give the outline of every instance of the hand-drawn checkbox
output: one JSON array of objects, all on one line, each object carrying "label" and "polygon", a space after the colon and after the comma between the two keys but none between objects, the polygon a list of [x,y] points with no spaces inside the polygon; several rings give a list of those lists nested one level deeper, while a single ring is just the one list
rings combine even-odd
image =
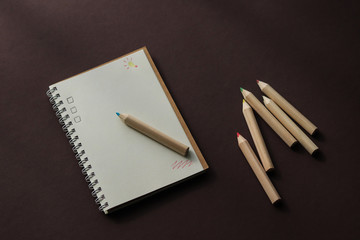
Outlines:
[{"label": "hand-drawn checkbox", "polygon": [[68,97],[67,100],[68,103],[70,104],[74,102],[74,101],[73,97]]},{"label": "hand-drawn checkbox", "polygon": [[69,110],[71,110],[71,114],[72,112],[73,114],[77,112],[77,108],[75,107],[73,107]]},{"label": "hand-drawn checkbox", "polygon": [[81,122],[81,118],[82,117],[78,116],[74,118],[74,121],[77,123]]}]

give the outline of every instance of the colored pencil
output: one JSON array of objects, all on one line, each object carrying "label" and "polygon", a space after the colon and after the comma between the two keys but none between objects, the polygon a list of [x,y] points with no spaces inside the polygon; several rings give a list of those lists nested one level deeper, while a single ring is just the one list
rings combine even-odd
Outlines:
[{"label": "colored pencil", "polygon": [[252,93],[242,88],[240,88],[242,94],[244,98],[251,106],[267,123],[280,137],[286,144],[290,147],[296,143],[297,141],[285,128],[265,107]]},{"label": "colored pencil", "polygon": [[264,105],[270,110],[270,111],[290,132],[310,154],[313,154],[316,150],[317,152],[318,148],[304,132],[287,116],[285,112],[281,110],[279,106],[273,101],[267,97],[263,96]]},{"label": "colored pencil", "polygon": [[316,131],[318,128],[309,120],[302,114],[292,105],[267,83],[257,80],[258,85],[263,93],[264,93],[271,99],[281,108],[292,118],[310,134],[313,135]]},{"label": "colored pencil", "polygon": [[264,170],[247,140],[238,133],[237,134],[238,145],[256,176],[257,178],[264,190],[271,202],[273,204],[281,199],[275,188]]},{"label": "colored pencil", "polygon": [[258,125],[252,109],[248,103],[244,100],[243,101],[243,114],[249,129],[255,145],[261,161],[264,168],[266,172],[274,169],[271,159],[264,141]]},{"label": "colored pencil", "polygon": [[136,130],[154,140],[174,151],[184,156],[188,153],[189,149],[189,147],[182,143],[178,141],[158,130],[145,123],[131,115],[127,114],[122,114],[116,113],[121,120],[128,126]]}]

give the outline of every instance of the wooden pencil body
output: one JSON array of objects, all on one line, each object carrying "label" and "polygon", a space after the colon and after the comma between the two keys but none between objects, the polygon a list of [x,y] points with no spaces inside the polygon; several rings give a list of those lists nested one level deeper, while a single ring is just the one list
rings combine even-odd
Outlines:
[{"label": "wooden pencil body", "polygon": [[267,83],[261,90],[271,99],[278,105],[301,126],[310,134],[312,135],[317,129],[317,127],[311,122],[292,105],[275,90],[269,85]]},{"label": "wooden pencil body", "polygon": [[242,89],[242,93],[245,99],[251,106],[265,121],[280,137],[290,148],[294,143],[298,142],[297,141],[281,124],[265,107],[252,93]]},{"label": "wooden pencil body", "polygon": [[167,147],[184,156],[186,155],[189,149],[189,147],[158,130],[145,123],[138,119],[133,116],[126,114],[120,114],[120,118],[124,121],[124,123],[130,127],[131,127],[145,135],[162,144]]},{"label": "wooden pencil body", "polygon": [[238,143],[240,148],[257,178],[266,193],[270,200],[272,204],[281,199],[278,193],[269,178],[265,172],[256,156],[248,142],[248,141],[240,136],[241,139],[238,138]]},{"label": "wooden pencil body", "polygon": [[259,155],[260,159],[265,170],[266,171],[272,170],[275,168],[274,167],[267,149],[261,133],[252,109],[244,100],[243,107],[243,114],[249,129],[255,145]]},{"label": "wooden pencil body", "polygon": [[318,148],[304,132],[286,115],[284,111],[281,110],[279,106],[276,105],[273,101],[269,99],[264,97],[264,103],[265,105],[274,115],[290,132],[300,143],[310,154],[313,154]]}]

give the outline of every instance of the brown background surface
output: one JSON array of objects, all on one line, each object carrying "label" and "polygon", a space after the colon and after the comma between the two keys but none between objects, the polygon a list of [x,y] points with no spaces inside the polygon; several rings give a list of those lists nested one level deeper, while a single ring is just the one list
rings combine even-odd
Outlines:
[{"label": "brown background surface", "polygon": [[[0,86],[1,152],[0,183],[0,236],[4,239],[295,239],[360,239],[359,149],[359,52],[359,1],[118,1],[114,0],[94,1],[27,1],[1,0],[0,5]],[[210,167],[207,173],[106,217],[97,210],[71,149],[45,94],[49,85],[146,45],[161,74]],[[250,140],[250,135],[241,112],[240,86],[260,97],[261,93],[255,82],[256,78],[271,84],[319,127],[321,134],[314,140],[323,153],[317,158],[311,157],[303,148],[289,149],[273,131],[258,117],[259,123],[277,171],[270,177],[284,200],[282,206],[276,208],[271,205],[237,146],[236,130]]]}]

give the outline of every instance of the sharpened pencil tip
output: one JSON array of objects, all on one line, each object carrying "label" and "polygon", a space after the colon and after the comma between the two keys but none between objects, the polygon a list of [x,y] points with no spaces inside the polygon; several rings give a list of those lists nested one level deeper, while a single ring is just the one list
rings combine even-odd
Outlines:
[{"label": "sharpened pencil tip", "polygon": [[240,87],[240,91],[242,92],[243,90],[244,89]]},{"label": "sharpened pencil tip", "polygon": [[116,115],[119,116],[120,116],[120,113],[116,112]]},{"label": "sharpened pencil tip", "polygon": [[237,131],[237,137],[241,136],[240,135]]},{"label": "sharpened pencil tip", "polygon": [[259,80],[256,80],[257,83],[259,83]]}]

